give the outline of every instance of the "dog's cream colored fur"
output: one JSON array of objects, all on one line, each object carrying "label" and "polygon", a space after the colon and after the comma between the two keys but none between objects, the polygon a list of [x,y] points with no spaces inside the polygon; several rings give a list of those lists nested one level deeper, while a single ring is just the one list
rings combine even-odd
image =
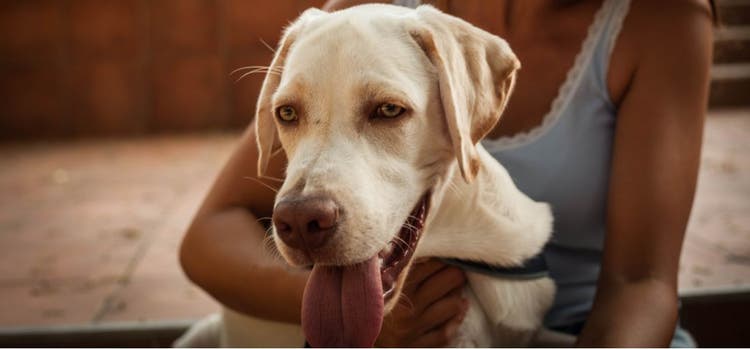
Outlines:
[{"label": "dog's cream colored fur", "polygon": [[[513,88],[516,70],[521,66],[505,41],[426,5],[413,10],[389,5],[365,5],[329,14],[315,9],[307,10],[286,30],[259,97],[256,125],[260,155],[258,167],[261,176],[271,156],[282,146],[289,160],[285,182],[277,196],[277,202],[289,196],[323,194],[332,197],[346,212],[340,219],[337,232],[321,252],[312,258],[277,241],[278,249],[290,264],[353,264],[367,259],[379,252],[392,240],[424,192],[431,192],[431,209],[416,253],[417,257],[447,257],[479,261],[511,267],[540,252],[550,235],[553,217],[547,204],[534,202],[517,189],[505,169],[477,143],[495,126]],[[538,333],[542,319],[553,299],[554,283],[548,278],[527,281],[498,279],[467,271],[469,283],[465,292],[472,305],[453,345],[468,346],[528,345]],[[299,346],[303,341],[299,327],[251,318],[226,310],[223,322],[223,345],[257,346]],[[380,103],[396,103],[410,110],[398,120],[370,120],[366,113]],[[296,108],[300,120],[292,126],[275,121],[274,110],[284,104]],[[399,293],[408,270],[403,271],[396,285]],[[398,296],[385,306],[390,311]]]}]

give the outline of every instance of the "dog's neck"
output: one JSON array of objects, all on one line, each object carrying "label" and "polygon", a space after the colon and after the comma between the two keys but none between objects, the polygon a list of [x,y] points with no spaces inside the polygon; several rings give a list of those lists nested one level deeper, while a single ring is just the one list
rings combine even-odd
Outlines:
[{"label": "dog's neck", "polygon": [[470,184],[465,181],[454,163],[448,177],[439,186],[433,196],[433,207],[428,219],[424,238],[416,252],[419,257],[439,257],[478,261],[501,266],[509,266],[520,265],[525,260],[540,252],[550,236],[552,228],[552,215],[548,204],[535,202],[518,190],[507,172],[479,143],[477,147],[481,163],[481,167],[475,179]]}]

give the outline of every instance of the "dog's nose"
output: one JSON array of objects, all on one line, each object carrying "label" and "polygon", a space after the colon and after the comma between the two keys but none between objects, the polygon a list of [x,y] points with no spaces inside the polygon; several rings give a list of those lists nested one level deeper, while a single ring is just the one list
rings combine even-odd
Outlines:
[{"label": "dog's nose", "polygon": [[322,246],[333,234],[338,219],[339,211],[337,204],[329,198],[321,197],[312,197],[297,199],[285,199],[279,202],[274,209],[272,220],[278,235],[290,247],[298,249],[314,249]]}]

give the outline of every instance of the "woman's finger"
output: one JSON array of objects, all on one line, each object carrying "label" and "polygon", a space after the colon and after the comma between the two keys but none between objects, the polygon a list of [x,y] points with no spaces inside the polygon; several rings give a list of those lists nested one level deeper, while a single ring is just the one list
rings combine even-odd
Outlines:
[{"label": "woman's finger", "polygon": [[438,259],[431,258],[421,261],[416,261],[408,274],[404,285],[403,292],[409,295],[413,295],[413,293],[425,280],[435,273],[447,267],[447,265]]},{"label": "woman's finger", "polygon": [[463,317],[457,317],[448,321],[441,326],[433,330],[418,337],[411,345],[414,347],[446,347],[452,343],[463,320]]},{"label": "woman's finger", "polygon": [[463,318],[468,308],[468,304],[467,300],[463,298],[461,289],[457,289],[451,292],[443,298],[435,302],[424,311],[417,320],[414,329],[416,333],[421,334],[427,333],[435,330],[450,320],[456,318]]},{"label": "woman's finger", "polygon": [[446,267],[432,274],[420,284],[413,296],[414,305],[417,307],[416,312],[421,312],[433,303],[439,300],[452,291],[458,289],[462,289],[466,283],[466,277],[463,271],[455,267]]}]

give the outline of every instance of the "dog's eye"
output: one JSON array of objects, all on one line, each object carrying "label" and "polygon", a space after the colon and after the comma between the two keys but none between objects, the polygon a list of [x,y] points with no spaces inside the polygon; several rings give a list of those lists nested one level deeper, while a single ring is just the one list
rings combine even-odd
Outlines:
[{"label": "dog's eye", "polygon": [[398,105],[389,103],[386,103],[379,106],[376,111],[376,116],[383,118],[394,118],[399,116],[405,112],[405,108]]},{"label": "dog's eye", "polygon": [[283,121],[288,122],[296,121],[298,118],[296,111],[293,107],[289,106],[282,106],[278,108],[277,107],[276,113],[278,118]]}]

